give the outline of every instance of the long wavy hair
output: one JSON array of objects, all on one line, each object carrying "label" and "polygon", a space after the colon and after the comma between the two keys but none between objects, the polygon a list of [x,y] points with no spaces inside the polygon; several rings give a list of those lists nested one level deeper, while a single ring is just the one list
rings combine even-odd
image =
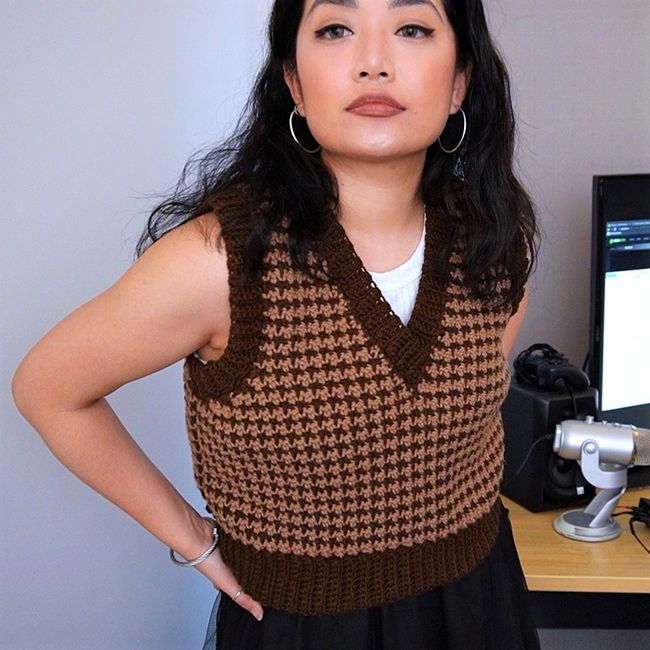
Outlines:
[{"label": "long wavy hair", "polygon": [[[287,123],[294,104],[283,74],[283,66],[296,70],[296,38],[305,0],[275,0],[268,24],[268,53],[233,133],[209,151],[193,155],[185,165],[172,195],[164,199],[151,213],[136,248],[137,257],[169,230],[214,209],[220,194],[236,187],[245,187],[252,227],[245,248],[245,269],[249,278],[259,277],[271,233],[284,215],[289,216],[289,249],[294,265],[311,274],[307,259],[310,249],[319,253],[325,231],[339,212],[337,180],[318,154],[307,154],[292,138]],[[536,260],[538,232],[532,200],[512,172],[515,128],[508,73],[489,33],[481,0],[444,0],[444,7],[455,35],[457,68],[471,65],[471,78],[463,105],[469,129],[460,148],[452,155],[443,152],[436,142],[427,149],[420,190],[424,201],[435,201],[460,225],[458,236],[464,253],[463,269],[466,285],[478,296],[497,305],[516,305]],[[493,271],[500,268],[509,279],[507,291],[495,292],[500,274]],[[453,127],[451,118],[445,132]]]}]

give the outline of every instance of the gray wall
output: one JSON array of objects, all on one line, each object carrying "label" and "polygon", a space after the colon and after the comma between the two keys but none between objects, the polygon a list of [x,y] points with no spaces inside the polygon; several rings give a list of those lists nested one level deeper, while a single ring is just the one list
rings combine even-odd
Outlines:
[{"label": "gray wall", "polygon": [[492,30],[510,69],[515,109],[519,119],[518,160],[522,179],[536,203],[544,237],[538,270],[530,284],[530,307],[515,352],[537,342],[547,342],[567,354],[574,364],[582,365],[588,348],[591,211],[591,191],[593,174],[650,173],[650,3],[646,0],[554,0],[546,3],[533,0],[487,0],[486,5]]},{"label": "gray wall", "polygon": [[[232,127],[255,71],[268,1],[160,0],[4,0],[0,7],[0,83],[4,91],[0,111],[0,173],[3,202],[1,319],[0,504],[0,646],[9,649],[199,648],[215,590],[200,574],[172,567],[164,547],[63,468],[13,408],[9,388],[11,373],[24,353],[53,324],[111,284],[131,264],[133,247],[152,201],[147,195],[170,187],[188,156]],[[519,158],[523,179],[533,195],[546,236],[539,270],[532,282],[529,314],[516,349],[538,341],[550,342],[581,364],[587,345],[590,194],[592,173],[650,172],[648,109],[650,102],[650,4],[646,0],[580,1],[486,0],[488,17],[511,71],[516,108],[520,118]],[[143,449],[197,509],[204,507],[194,484],[183,418],[179,365],[119,389],[109,400]],[[626,635],[617,631],[599,646],[597,634],[586,637],[590,648],[624,646]],[[551,634],[545,636],[545,647],[568,647]]]},{"label": "gray wall", "polygon": [[[567,354],[573,363],[581,366],[588,350],[590,286],[591,188],[593,174],[650,173],[650,2],[646,0],[553,0],[547,3],[536,0],[485,0],[490,25],[511,73],[515,109],[519,119],[518,162],[522,179],[534,199],[544,235],[538,269],[530,284],[529,311],[512,355],[535,342],[547,342]],[[650,630],[542,630],[540,634],[543,650],[631,650],[650,646]]]},{"label": "gray wall", "polygon": [[[152,201],[147,195],[169,189],[189,155],[225,132],[243,104],[260,56],[261,32],[268,5],[266,0],[25,0],[1,0],[0,5],[0,129],[2,212],[0,314],[1,322],[0,555],[0,647],[13,650],[52,648],[59,650],[194,649],[201,646],[215,590],[199,572],[174,568],[165,548],[130,519],[63,468],[14,409],[10,394],[11,373],[29,347],[66,314],[113,283],[130,266],[134,246]],[[180,368],[179,364],[117,391],[108,399],[139,444],[186,498],[204,513],[202,501],[194,484],[183,416]]]}]

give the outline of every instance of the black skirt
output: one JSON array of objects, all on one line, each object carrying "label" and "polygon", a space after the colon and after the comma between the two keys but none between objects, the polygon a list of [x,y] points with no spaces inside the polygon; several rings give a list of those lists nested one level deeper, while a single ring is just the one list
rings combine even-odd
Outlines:
[{"label": "black skirt", "polygon": [[486,558],[476,569],[459,579],[415,596],[381,605],[337,615],[309,616],[291,613],[265,606],[263,619],[260,623],[223,593],[218,593],[212,609],[203,650],[503,650],[523,650],[540,649],[540,644],[533,617],[524,576],[514,542],[507,508],[501,503],[502,511],[501,524],[495,545]]}]

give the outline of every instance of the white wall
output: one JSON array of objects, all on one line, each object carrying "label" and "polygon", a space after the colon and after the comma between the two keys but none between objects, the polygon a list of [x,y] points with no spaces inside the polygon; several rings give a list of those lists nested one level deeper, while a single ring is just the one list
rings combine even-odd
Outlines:
[{"label": "white wall", "polygon": [[[124,514],[74,477],[57,461],[14,408],[9,388],[13,370],[31,345],[66,314],[113,283],[131,263],[134,246],[153,201],[145,195],[164,191],[174,183],[183,164],[194,150],[216,139],[238,115],[256,70],[268,3],[264,0],[93,0],[3,0],[0,4],[0,182],[2,189],[1,285],[0,450],[0,646],[4,649],[196,649],[202,642],[215,590],[199,572],[174,568],[164,547]],[[183,416],[180,364],[122,388],[108,399],[143,449],[196,508],[204,512],[202,501],[194,484]]]},{"label": "white wall", "polygon": [[[200,574],[171,566],[165,549],[137,525],[62,468],[13,407],[8,386],[14,368],[30,346],[63,316],[110,285],[131,263],[133,248],[152,202],[146,195],[170,187],[191,152],[229,130],[247,93],[258,60],[267,0],[110,0],[3,0],[0,9],[0,151],[0,172],[3,206],[0,246],[3,280],[1,285],[0,436],[0,646],[9,650],[55,649],[199,648],[215,591]],[[511,71],[520,128],[519,160],[546,233],[539,271],[532,282],[530,311],[516,349],[547,340],[581,364],[587,345],[590,206],[592,173],[650,172],[650,83],[650,4],[645,0],[554,0],[486,0],[488,16]],[[183,416],[179,365],[129,385],[110,396],[111,404],[144,450],[197,509],[204,507],[194,484]]]}]

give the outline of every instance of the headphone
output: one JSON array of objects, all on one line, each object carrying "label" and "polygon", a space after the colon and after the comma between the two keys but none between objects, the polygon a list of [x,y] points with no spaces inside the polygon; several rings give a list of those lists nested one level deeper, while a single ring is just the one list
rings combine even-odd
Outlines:
[{"label": "headphone", "polygon": [[[551,346],[545,343],[539,343],[531,346],[520,353],[514,361],[515,377],[516,381],[521,384],[532,384],[540,388],[548,390],[562,390],[566,388],[583,389],[590,386],[589,379],[585,372],[571,364],[566,356],[556,350]],[[561,379],[565,384],[555,385]]]}]

